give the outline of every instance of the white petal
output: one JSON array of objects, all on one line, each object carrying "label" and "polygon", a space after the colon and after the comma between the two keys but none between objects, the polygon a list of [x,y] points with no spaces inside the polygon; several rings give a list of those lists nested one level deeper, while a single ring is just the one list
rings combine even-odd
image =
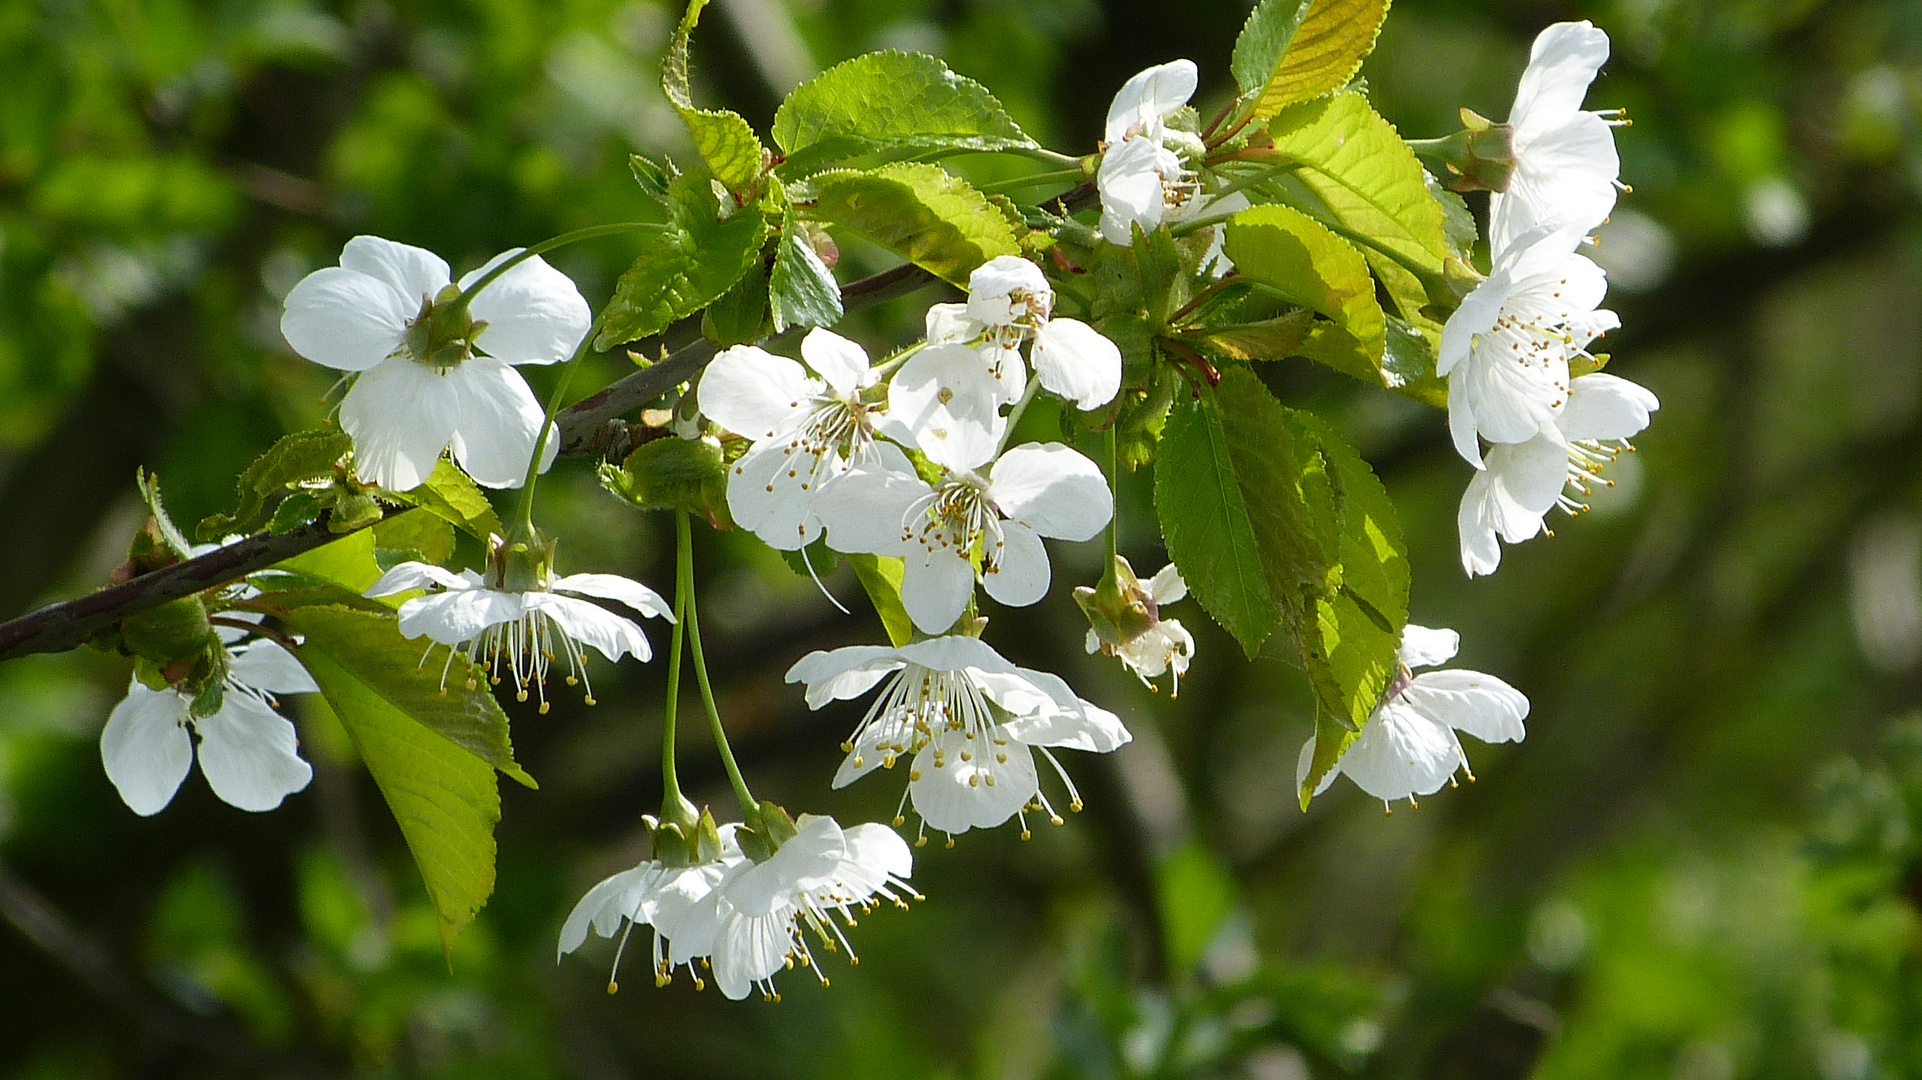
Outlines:
[{"label": "white petal", "polygon": [[[980,740],[967,740],[961,732],[944,731],[918,753],[912,765],[921,778],[909,781],[912,804],[930,828],[950,834],[997,826],[1015,816],[1039,790],[1032,749],[1016,743],[988,753],[981,753]],[[937,752],[942,764],[935,766]],[[999,762],[998,755],[1008,758]]]},{"label": "white petal", "polygon": [[1097,172],[1097,186],[1101,203],[1100,231],[1104,239],[1116,245],[1132,245],[1132,227],[1138,224],[1144,232],[1151,231],[1160,224],[1166,209],[1163,175],[1171,166],[1178,171],[1180,160],[1150,139],[1137,138],[1109,149],[1104,155]]},{"label": "white petal", "polygon": [[1481,471],[1474,475],[1465,491],[1458,510],[1458,534],[1461,557],[1466,574],[1471,578],[1494,573],[1499,567],[1501,556],[1495,508],[1491,498],[1493,478],[1489,471]]},{"label": "white petal", "polygon": [[847,753],[831,782],[831,787],[837,790],[874,771],[887,766],[891,758],[898,764],[900,755],[917,740],[911,719],[904,715],[897,715],[867,724],[853,742],[853,749]]},{"label": "white petal", "polygon": [[1090,326],[1075,319],[1053,319],[1037,330],[1030,357],[1043,388],[1075,403],[1080,409],[1089,410],[1104,405],[1113,399],[1120,386],[1122,358],[1117,346]]},{"label": "white petal", "polygon": [[[813,513],[827,530],[829,547],[837,551],[852,553],[900,554],[910,546],[904,536],[909,508],[932,492],[932,488],[909,471],[865,467],[851,470],[826,486],[811,503]],[[733,503],[733,479],[730,484],[730,507]]]},{"label": "white petal", "polygon": [[698,384],[700,411],[722,427],[757,442],[781,436],[802,420],[823,387],[797,361],[773,355],[758,347],[742,345],[724,350],[709,363]]},{"label": "white petal", "polygon": [[1480,513],[1508,543],[1521,543],[1544,531],[1544,515],[1557,504],[1568,477],[1567,448],[1549,432],[1525,443],[1496,445],[1488,454],[1488,484],[1480,490],[1485,503]]},{"label": "white petal", "polygon": [[769,859],[736,876],[723,887],[725,900],[739,911],[753,917],[765,916],[779,911],[790,904],[796,895],[832,874],[846,854],[844,835],[838,824],[830,817],[804,815],[794,836],[781,845]]},{"label": "white petal", "polygon": [[416,638],[424,635],[441,644],[452,646],[464,643],[477,637],[489,627],[520,618],[524,610],[521,595],[482,588],[442,593],[407,600],[398,610],[398,627],[404,638]]},{"label": "white petal", "polygon": [[1659,409],[1659,401],[1652,392],[1628,380],[1602,373],[1594,373],[1573,379],[1568,404],[1557,424],[1561,432],[1568,440],[1615,440],[1631,438],[1647,427],[1653,412]]},{"label": "white petal", "polygon": [[1601,225],[1615,205],[1620,168],[1611,126],[1594,113],[1573,113],[1561,126],[1544,132],[1524,145],[1518,142],[1507,191],[1491,196],[1488,233],[1491,250],[1503,251],[1533,227],[1575,224],[1586,230]]},{"label": "white petal", "polygon": [[287,295],[281,325],[282,336],[299,355],[328,367],[346,371],[363,371],[378,365],[403,344],[407,323],[419,313],[418,297],[410,304],[381,280],[345,268],[331,267],[316,271],[301,280]]},{"label": "white petal", "polygon": [[823,526],[815,505],[828,488],[825,481],[838,475],[837,462],[818,459],[811,452],[793,446],[786,440],[765,440],[734,463],[729,473],[728,496],[729,511],[736,523],[778,550],[799,550],[819,536]]},{"label": "white petal", "polygon": [[[1077,698],[1072,709],[1056,708],[1010,719],[1002,726],[1011,739],[1025,745],[1069,748],[1098,753],[1111,752],[1132,741],[1132,735],[1114,713]],[[1039,672],[1025,672],[1031,677],[1056,678]]]},{"label": "white petal", "polygon": [[[446,376],[457,392],[458,420],[453,442],[453,457],[479,485],[498,488],[516,488],[524,484],[528,463],[544,420],[544,411],[521,375],[512,368],[485,358],[472,358]],[[558,432],[550,434],[543,451],[542,473],[550,467],[559,449]]]},{"label": "white petal", "polygon": [[313,693],[319,690],[311,676],[295,656],[275,641],[262,639],[232,650],[231,677],[242,685],[273,694]]},{"label": "white petal", "polygon": [[459,397],[450,380],[432,368],[403,357],[392,358],[362,373],[343,399],[339,411],[341,427],[354,439],[355,468],[361,478],[397,492],[416,487],[430,474],[440,454],[452,438],[459,420]]},{"label": "white petal", "polygon": [[891,879],[904,879],[912,875],[912,850],[903,838],[891,828],[879,823],[863,823],[844,829],[847,855],[835,873],[836,900],[841,903],[854,904],[867,900],[889,884]]},{"label": "white petal", "polygon": [[339,261],[341,267],[379,279],[407,304],[409,318],[417,313],[423,301],[434,297],[452,280],[447,262],[429,250],[362,234],[351,239],[344,247]]},{"label": "white petal", "polygon": [[611,937],[623,919],[631,918],[634,912],[635,890],[660,874],[660,864],[650,861],[606,878],[591,888],[574,907],[564,922],[558,938],[557,958],[577,950],[584,942],[591,926],[603,937]]},{"label": "white petal", "polygon": [[1404,626],[1399,649],[1399,661],[1407,667],[1435,666],[1446,662],[1455,656],[1459,648],[1459,634],[1451,629],[1443,628],[1433,629],[1410,623]]},{"label": "white petal", "polygon": [[200,738],[198,753],[203,774],[217,797],[243,811],[264,812],[278,807],[287,795],[303,790],[312,778],[312,767],[299,756],[294,725],[257,698],[229,690],[218,713],[194,723]]},{"label": "white petal", "polygon": [[1452,442],[1459,455],[1479,470],[1486,467],[1480,448],[1480,441],[1470,400],[1466,392],[1459,395],[1453,394],[1451,374],[1451,390],[1448,400],[1448,426]]},{"label": "white petal", "polygon": [[989,326],[1006,326],[1029,314],[1028,299],[1040,300],[1041,314],[1044,319],[1052,307],[1052,290],[1041,270],[1035,263],[1018,256],[1004,255],[992,259],[978,267],[971,273],[966,311],[971,318]]},{"label": "white petal", "polygon": [[866,692],[890,673],[900,669],[905,663],[894,649],[882,646],[851,646],[828,651],[817,650],[806,655],[788,670],[784,679],[788,684],[803,683],[807,688],[806,699],[810,709],[817,709],[829,701],[850,699]]},{"label": "white petal", "polygon": [[153,691],[135,680],[125,698],[115,706],[101,735],[101,753],[104,770],[128,807],[141,816],[149,816],[164,808],[171,800],[192,765],[193,741],[183,725],[188,713],[188,703],[177,691]]},{"label": "white petal", "polygon": [[678,911],[678,917],[668,920],[666,911],[661,912],[655,927],[669,939],[669,959],[672,966],[679,967],[698,957],[711,956],[720,937],[723,921],[734,914],[732,907],[722,907],[720,885],[733,875],[743,871],[748,865],[744,859],[727,867],[719,881],[692,904]]},{"label": "white petal", "polygon": [[632,620],[616,614],[594,603],[550,592],[532,592],[522,595],[525,609],[542,612],[569,638],[598,650],[610,661],[618,661],[624,655],[631,654],[644,663],[651,658],[651,648],[640,626]]},{"label": "white petal", "polygon": [[464,590],[474,587],[474,583],[462,576],[436,565],[415,561],[408,561],[396,565],[385,573],[362,594],[371,598],[393,595],[398,593],[428,588],[435,585],[452,590]]},{"label": "white petal", "polygon": [[725,997],[734,1000],[744,999],[756,983],[769,978],[784,966],[787,953],[792,949],[792,911],[787,911],[755,917],[731,910],[724,918],[716,937],[711,963],[715,984]]},{"label": "white petal", "polygon": [[[537,255],[520,262],[471,297],[469,309],[474,318],[487,324],[475,338],[476,347],[505,364],[549,364],[571,358],[587,334],[592,322],[592,312],[573,281]],[[520,253],[521,249],[509,249],[460,280],[464,290],[503,261]]]},{"label": "white petal", "polygon": [[1531,50],[1531,59],[1523,74],[1509,118],[1518,140],[1524,142],[1548,127],[1556,126],[1581,107],[1591,82],[1609,55],[1608,34],[1585,21],[1554,23],[1539,34]]},{"label": "white petal", "polygon": [[905,661],[937,671],[982,671],[1002,674],[1015,672],[1017,668],[985,642],[977,638],[958,634],[933,638],[901,647],[896,653]]},{"label": "white petal", "polygon": [[801,351],[806,364],[840,395],[852,394],[865,386],[870,380],[870,360],[865,350],[855,342],[822,328],[815,328],[802,340]]},{"label": "white petal", "polygon": [[1524,721],[1531,707],[1525,696],[1501,679],[1478,672],[1457,669],[1424,673],[1416,677],[1401,695],[1403,701],[1433,719],[1489,743],[1520,741],[1525,737]]},{"label": "white petal", "polygon": [[1018,348],[1004,346],[990,341],[975,347],[994,382],[997,404],[1011,404],[1018,400],[1025,391],[1027,380],[1027,367]]},{"label": "white petal", "polygon": [[1176,565],[1171,562],[1165,566],[1153,576],[1147,584],[1147,591],[1157,605],[1174,604],[1185,598],[1188,592],[1188,588]]},{"label": "white petal", "polygon": [[901,591],[903,606],[917,627],[926,634],[945,634],[961,615],[973,590],[975,577],[973,568],[964,556],[943,547],[906,554]]},{"label": "white petal", "polygon": [[1045,597],[1050,581],[1050,563],[1045,547],[1033,529],[1018,521],[1003,522],[998,561],[983,566],[981,578],[986,591],[998,602],[1011,607],[1029,606]]},{"label": "white petal", "polygon": [[640,583],[618,575],[598,573],[585,573],[564,576],[555,580],[551,585],[552,590],[615,600],[646,616],[664,618],[670,622],[674,621],[671,606],[655,591]]},{"label": "white petal", "polygon": [[1340,770],[1370,795],[1389,802],[1438,791],[1461,763],[1461,749],[1449,729],[1400,702],[1389,702],[1377,711],[1341,759]]},{"label": "white petal", "polygon": [[1158,121],[1188,102],[1198,86],[1198,69],[1191,60],[1178,59],[1140,71],[1123,85],[1112,101],[1104,127],[1104,139],[1111,144],[1120,144],[1133,131],[1145,129],[1158,134]]},{"label": "white petal", "polygon": [[[725,862],[713,862],[685,868],[668,868],[660,879],[642,896],[640,909],[642,918],[651,922],[661,934],[671,937],[688,929],[688,921],[701,901],[712,892],[726,870]],[[722,826],[724,859],[741,860],[739,850],[732,842],[734,825]]]},{"label": "white petal", "polygon": [[929,306],[925,315],[925,340],[928,345],[953,344],[967,344],[985,331],[984,325],[969,317],[967,303],[938,303]]},{"label": "white petal", "polygon": [[1075,450],[1058,443],[1041,444],[1027,443],[1004,452],[992,468],[989,495],[997,507],[1010,519],[1027,523],[1041,536],[1078,542],[1092,538],[1108,523],[1114,510],[1106,479],[1096,464]]},{"label": "white petal", "polygon": [[956,471],[971,471],[992,459],[1004,426],[998,407],[998,386],[977,351],[963,346],[929,346],[907,361],[895,374],[888,387],[888,419],[912,431],[914,442],[933,462]]}]

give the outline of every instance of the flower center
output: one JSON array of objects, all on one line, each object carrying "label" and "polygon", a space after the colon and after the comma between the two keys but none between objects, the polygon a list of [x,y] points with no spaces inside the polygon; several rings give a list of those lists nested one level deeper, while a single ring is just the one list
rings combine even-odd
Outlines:
[{"label": "flower center", "polygon": [[487,324],[473,319],[466,304],[457,302],[462,294],[457,286],[448,284],[434,297],[423,297],[419,313],[407,325],[401,348],[410,359],[444,373],[472,357],[474,341]]},{"label": "flower center", "polygon": [[977,544],[985,537],[988,542],[983,552],[984,572],[992,573],[998,570],[1005,544],[999,512],[988,497],[986,486],[976,477],[969,475],[948,480],[909,507],[903,529],[903,538],[921,545],[931,553],[950,552],[965,560],[971,557]]}]

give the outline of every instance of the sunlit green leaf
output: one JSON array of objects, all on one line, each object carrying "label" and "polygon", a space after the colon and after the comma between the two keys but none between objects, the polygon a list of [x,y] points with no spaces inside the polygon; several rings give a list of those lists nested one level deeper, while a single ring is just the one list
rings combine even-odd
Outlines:
[{"label": "sunlit green leaf", "polygon": [[866,172],[846,171],[823,174],[814,180],[814,199],[806,212],[821,221],[849,228],[955,285],[965,285],[973,270],[991,258],[1020,253],[1017,228],[1000,206],[965,182],[930,164],[897,164]]},{"label": "sunlit green leaf", "polygon": [[439,459],[426,481],[401,497],[484,542],[491,535],[504,535],[504,530],[491,502],[483,490],[447,458]]},{"label": "sunlit green leaf", "polygon": [[662,82],[664,92],[687,126],[697,151],[718,179],[731,191],[739,191],[750,186],[760,176],[767,153],[746,120],[732,111],[698,109],[692,103],[689,84],[689,40],[707,0],[691,0],[664,59]]},{"label": "sunlit green leaf", "polygon": [[1341,334],[1335,347],[1310,348],[1305,354],[1364,381],[1382,385],[1380,366],[1385,328],[1383,314],[1374,296],[1375,284],[1365,260],[1354,247],[1302,213],[1282,205],[1262,205],[1238,213],[1227,225],[1223,251],[1232,259],[1241,278],[1267,288],[1330,319]]},{"label": "sunlit green leaf", "polygon": [[[330,475],[338,461],[352,448],[352,439],[337,427],[326,427],[293,433],[283,437],[244,470],[237,480],[237,507],[231,514],[216,514],[205,519],[197,526],[197,533],[203,541],[215,541],[228,534],[253,529],[270,499],[286,494],[293,484]],[[295,514],[306,514],[305,508],[296,508],[283,517],[277,512],[273,531],[286,531]],[[317,499],[313,503],[313,512],[296,523],[310,522],[321,508]]]},{"label": "sunlit green leaf", "polygon": [[865,54],[835,66],[796,88],[778,108],[771,133],[786,157],[783,175],[803,175],[828,163],[886,149],[936,150],[953,149],[988,151],[1035,145],[985,87],[950,70],[941,60],[923,54],[887,51]]},{"label": "sunlit green leaf", "polygon": [[892,644],[898,647],[911,642],[914,631],[913,623],[902,602],[900,592],[905,565],[902,559],[865,554],[846,554],[845,558],[857,576],[880,618]]},{"label": "sunlit green leaf", "polygon": [[777,252],[769,284],[769,294],[775,332],[781,332],[790,327],[825,327],[835,325],[844,313],[839,287],[832,273],[816,252],[803,226],[791,220],[784,230]]},{"label": "sunlit green leaf", "polygon": [[1262,0],[1250,15],[1235,45],[1230,67],[1244,96],[1253,98],[1252,115],[1257,119],[1269,117],[1287,106],[1327,94],[1349,83],[1372,48],[1389,8],[1389,0]]},{"label": "sunlit green leaf", "polygon": [[705,179],[689,175],[676,178],[671,185],[670,221],[664,229],[650,238],[646,251],[623,273],[602,315],[603,325],[594,346],[602,350],[661,331],[678,319],[694,313],[725,293],[758,257],[765,233],[764,214],[758,203],[724,208]]},{"label": "sunlit green leaf", "polygon": [[1280,617],[1250,515],[1218,411],[1200,402],[1183,400],[1174,407],[1166,425],[1155,466],[1155,501],[1168,553],[1180,568],[1196,600],[1254,657]]}]

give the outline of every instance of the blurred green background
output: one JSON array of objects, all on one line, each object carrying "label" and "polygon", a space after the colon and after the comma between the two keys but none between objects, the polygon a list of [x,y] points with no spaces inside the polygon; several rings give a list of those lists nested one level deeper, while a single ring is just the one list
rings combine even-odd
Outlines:
[{"label": "blurred green background", "polygon": [[[505,786],[498,894],[444,965],[424,893],[377,795],[324,715],[299,713],[316,781],[272,815],[231,810],[194,777],[164,814],[136,819],[102,776],[96,740],[128,665],[90,650],[0,668],[0,1076],[1011,1077],[1866,1078],[1922,1075],[1922,491],[1922,5],[1910,0],[1399,0],[1364,72],[1377,107],[1412,136],[1446,134],[1460,105],[1503,117],[1534,32],[1558,18],[1592,18],[1614,36],[1615,54],[1589,101],[1634,117],[1619,133],[1626,195],[1599,248],[1625,328],[1608,341],[1617,372],[1652,386],[1664,408],[1587,517],[1508,554],[1499,576],[1468,583],[1455,556],[1454,505],[1468,477],[1436,413],[1302,365],[1266,371],[1275,390],[1336,420],[1388,481],[1412,542],[1415,621],[1463,631],[1463,663],[1519,685],[1535,703],[1525,744],[1469,750],[1479,780],[1388,816],[1344,781],[1303,815],[1291,784],[1311,705],[1280,644],[1251,666],[1191,603],[1172,609],[1201,641],[1180,698],[1147,694],[1111,661],[1086,657],[1066,585],[1095,577],[1098,545],[1057,548],[1057,596],[993,620],[989,640],[1121,713],[1138,738],[1119,754],[1071,759],[1089,809],[1023,844],[1011,827],[920,850],[914,877],[927,902],[862,920],[860,967],[785,976],[780,1005],[648,985],[645,954],[610,998],[606,942],[554,966],[559,921],[586,886],[638,857],[638,817],[658,805],[659,665],[597,669],[597,708],[564,694],[548,717],[510,704],[520,756],[542,790]],[[645,212],[626,153],[692,157],[655,74],[676,10],[652,0],[2,0],[0,36],[0,617],[101,584],[140,521],[134,468],[156,467],[183,521],[227,507],[233,475],[277,434],[318,421],[331,374],[292,356],[278,335],[279,297],[359,231],[434,248],[463,271],[504,247]],[[1204,115],[1223,102],[1241,0],[718,0],[696,42],[697,93],[765,124],[784,90],[829,63],[877,47],[929,50],[995,90],[1026,129],[1059,151],[1088,152],[1114,88],[1139,67],[1186,55],[1202,65]],[[900,791],[887,779],[826,790],[853,708],[810,713],[780,675],[805,650],[879,639],[845,568],[826,580],[858,613],[846,618],[748,536],[703,534],[699,558],[723,703],[756,789],[794,808],[887,820]],[[669,583],[672,531],[598,491],[584,462],[563,462],[543,489],[543,524],[563,536],[563,565]],[[597,304],[635,249],[616,238],[565,250],[556,260]],[[1144,572],[1159,567],[1143,476],[1123,488],[1124,549]],[[925,294],[843,326],[878,349],[913,336]],[[717,806],[729,802],[711,746],[687,732],[682,775]],[[885,265],[851,249],[842,279]]]}]

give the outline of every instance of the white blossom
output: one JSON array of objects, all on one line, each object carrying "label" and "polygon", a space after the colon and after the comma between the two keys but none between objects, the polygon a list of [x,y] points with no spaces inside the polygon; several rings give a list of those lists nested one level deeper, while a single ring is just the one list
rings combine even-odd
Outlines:
[{"label": "white blossom", "polygon": [[1131,244],[1134,225],[1150,232],[1158,226],[1172,207],[1178,207],[1193,194],[1194,185],[1184,169],[1180,155],[1166,145],[1180,134],[1166,128],[1165,118],[1186,104],[1197,88],[1198,72],[1193,62],[1183,59],[1146,69],[1130,79],[1116,95],[1110,107],[1104,133],[1106,148],[1095,178],[1102,205],[1100,232],[1108,242],[1124,246]]},{"label": "white blossom", "polygon": [[967,454],[953,454],[935,431],[923,433],[919,444],[931,459],[952,462],[936,486],[908,470],[863,467],[852,470],[817,503],[834,550],[900,556],[906,561],[901,587],[902,603],[918,628],[931,635],[946,632],[963,613],[972,594],[977,571],[989,595],[1001,603],[1017,607],[1035,603],[1047,593],[1052,571],[1042,537],[1082,542],[1095,536],[1112,516],[1112,497],[1099,467],[1065,444],[1022,444],[993,458],[992,441],[972,439]]},{"label": "white blossom", "polygon": [[1175,564],[1170,563],[1144,583],[1141,592],[1153,624],[1127,642],[1105,647],[1098,633],[1091,627],[1086,636],[1086,651],[1091,654],[1103,650],[1116,657],[1146,685],[1153,687],[1152,680],[1172,671],[1175,693],[1192,660],[1195,644],[1192,636],[1177,619],[1160,617],[1160,607],[1183,600],[1189,589]]},{"label": "white blossom", "polygon": [[[1523,740],[1529,703],[1521,693],[1494,676],[1459,669],[1411,674],[1411,667],[1441,665],[1456,654],[1460,637],[1452,630],[1430,629],[1410,624],[1404,630],[1400,652],[1401,671],[1340,761],[1321,781],[1314,794],[1324,792],[1337,774],[1345,774],[1370,796],[1389,802],[1434,793],[1468,765],[1457,730],[1489,743]],[[1317,741],[1312,735],[1299,752],[1296,786],[1306,781]]]},{"label": "white blossom", "polygon": [[1567,406],[1554,423],[1528,442],[1496,445],[1487,453],[1485,469],[1474,474],[1460,504],[1458,524],[1462,562],[1469,576],[1493,573],[1500,563],[1499,538],[1514,545],[1547,531],[1544,518],[1557,505],[1570,515],[1582,512],[1594,484],[1612,485],[1601,473],[1627,445],[1626,440],[1644,430],[1660,404],[1653,393],[1633,382],[1596,372],[1572,380]]},{"label": "white blossom", "polygon": [[1488,236],[1491,249],[1504,250],[1530,230],[1574,225],[1584,233],[1604,222],[1616,202],[1620,166],[1611,127],[1627,122],[1615,111],[1590,111],[1581,109],[1587,90],[1610,53],[1608,35],[1587,21],[1552,24],[1537,37],[1509,116],[1514,160],[1506,190],[1491,197]]},{"label": "white blossom", "polygon": [[1026,342],[1030,361],[1042,387],[1088,411],[1110,402],[1119,390],[1122,361],[1118,346],[1087,324],[1076,319],[1052,317],[1053,290],[1036,264],[1015,256],[999,256],[978,267],[971,276],[967,303],[931,305],[927,317],[928,345],[969,345],[985,360],[997,403],[1013,402],[1023,391],[1026,370],[1018,350]]},{"label": "white blossom", "polygon": [[1036,753],[1055,768],[1069,794],[1071,809],[1080,810],[1080,797],[1051,749],[1064,747],[1106,753],[1132,739],[1116,716],[1079,698],[1058,676],[1013,665],[980,639],[952,634],[899,647],[859,646],[810,653],[787,671],[787,682],[805,684],[809,708],[817,709],[831,701],[856,698],[882,684],[882,690],[842,749],[848,754],[833,781],[838,789],[875,770],[908,763],[907,793],[925,828],[951,834],[999,825],[1019,815],[1026,835],[1026,811],[1037,810],[1058,824],[1059,816],[1040,788]]},{"label": "white blossom", "polygon": [[[519,263],[472,297],[466,308],[473,321],[464,338],[436,341],[436,331],[450,333],[434,315],[451,301],[449,266],[431,251],[361,235],[344,246],[339,265],[310,273],[288,294],[280,329],[297,354],[356,377],[340,406],[340,426],[354,439],[356,468],[363,478],[399,491],[420,485],[444,449],[478,482],[495,488],[522,484],[545,413],[522,377],[509,365],[553,363],[570,357],[591,326],[591,312],[572,282],[537,256]],[[467,288],[518,249],[504,253],[461,279],[460,289]],[[549,439],[542,468],[550,464],[559,442]]]},{"label": "white blossom", "polygon": [[1459,454],[1473,465],[1483,467],[1478,438],[1494,443],[1527,443],[1552,424],[1568,402],[1570,359],[1585,354],[1590,341],[1620,324],[1613,312],[1598,309],[1607,288],[1602,268],[1573,250],[1581,229],[1568,226],[1555,231],[1537,230],[1524,236],[1515,247],[1497,252],[1490,275],[1466,296],[1444,326],[1436,371],[1449,379],[1449,428]]},{"label": "white blossom", "polygon": [[[693,962],[699,957],[672,943],[694,941],[709,932],[695,929],[691,920],[701,913],[701,903],[731,868],[745,861],[735,836],[737,825],[720,826],[721,851],[717,859],[685,866],[668,866],[653,858],[603,880],[586,893],[567,917],[559,936],[556,960],[583,945],[590,927],[604,939],[622,932],[621,947],[614,960],[608,985],[616,989],[620,957],[629,934],[637,926],[649,926],[653,929],[652,965],[657,985],[666,985],[675,969],[686,966],[693,975]],[[702,980],[694,973],[697,989]]]},{"label": "white blossom", "polygon": [[874,460],[874,434],[879,405],[865,401],[862,395],[877,379],[866,352],[856,343],[818,327],[807,335],[800,349],[808,367],[753,346],[735,346],[720,353],[706,368],[699,385],[700,411],[723,427],[749,439],[752,447],[729,470],[728,507],[736,522],[778,550],[796,550],[819,536],[821,525],[812,505],[824,488],[854,465]]},{"label": "white blossom", "polygon": [[[429,588],[428,595],[408,599],[399,606],[399,629],[405,638],[425,637],[449,648],[448,665],[456,649],[489,670],[497,684],[503,659],[521,700],[526,700],[530,683],[540,692],[542,712],[546,712],[545,681],[552,659],[563,655],[568,663],[567,683],[586,682],[584,647],[592,646],[613,662],[630,653],[643,662],[651,659],[651,648],[638,623],[579,597],[593,597],[616,601],[645,615],[673,620],[670,607],[653,589],[621,576],[593,573],[557,577],[517,591],[470,570],[457,573],[427,563],[405,562],[393,567],[365,591],[370,598]],[[587,702],[593,704],[591,684],[586,685]]]},{"label": "white blossom", "polygon": [[154,690],[134,678],[124,699],[115,706],[101,735],[101,754],[106,773],[128,807],[141,816],[153,815],[168,805],[189,771],[197,752],[203,773],[216,796],[239,809],[259,812],[277,808],[287,795],[304,789],[312,777],[312,767],[299,756],[295,726],[275,710],[275,695],[315,692],[319,689],[297,659],[274,641],[258,640],[232,648],[219,707],[209,716],[192,714],[193,697],[179,689]]}]

